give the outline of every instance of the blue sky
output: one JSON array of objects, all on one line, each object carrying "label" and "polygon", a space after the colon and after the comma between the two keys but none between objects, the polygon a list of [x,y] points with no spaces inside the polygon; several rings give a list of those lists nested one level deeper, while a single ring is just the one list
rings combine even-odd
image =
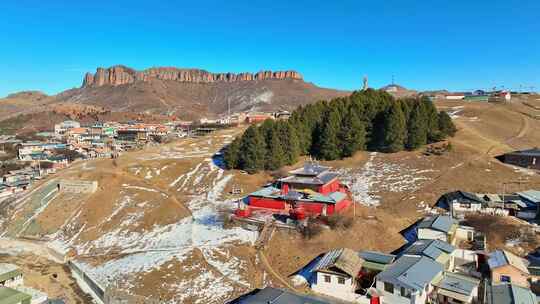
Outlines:
[{"label": "blue sky", "polygon": [[498,86],[517,88],[521,85],[540,87],[540,0],[410,1],[314,1],[260,1],[256,0],[242,1],[158,1],[119,0],[65,1],[33,1],[19,0],[0,2],[0,97],[15,91],[35,89],[51,94],[80,85],[85,71],[95,71],[95,67],[122,64],[139,69],[157,66],[197,67],[214,72],[234,72],[291,69],[301,72],[306,80],[321,86],[343,89],[355,89],[361,86],[363,75],[368,75],[371,87],[379,87],[390,83],[393,75],[398,83],[410,88],[460,90]]}]

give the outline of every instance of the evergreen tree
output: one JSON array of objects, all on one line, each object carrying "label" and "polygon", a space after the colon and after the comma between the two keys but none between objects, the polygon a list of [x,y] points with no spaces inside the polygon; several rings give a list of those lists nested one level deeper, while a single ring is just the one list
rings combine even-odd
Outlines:
[{"label": "evergreen tree", "polygon": [[384,130],[383,140],[384,150],[388,152],[395,152],[403,150],[406,138],[406,120],[402,111],[401,107],[397,101],[391,105],[383,126]]},{"label": "evergreen tree", "polygon": [[342,123],[340,132],[338,137],[339,139],[339,144],[341,153],[341,157],[348,157],[353,155],[357,151],[365,148],[365,127],[355,111],[351,109],[348,115],[342,119]]},{"label": "evergreen tree", "polygon": [[438,122],[439,124],[439,129],[443,137],[452,136],[450,137],[454,136],[457,131],[457,130],[451,118],[445,111],[441,111],[438,116],[439,116]]},{"label": "evergreen tree", "polygon": [[256,126],[250,126],[245,132],[241,140],[239,152],[240,152],[239,163],[239,167],[245,170],[249,173],[255,173],[259,170],[264,169],[265,157],[265,144],[264,139]]},{"label": "evergreen tree", "polygon": [[282,121],[278,124],[279,128],[279,136],[281,141],[281,145],[283,146],[285,154],[285,164],[291,165],[297,162],[298,158],[301,154],[300,141],[298,137],[297,131],[289,121]]},{"label": "evergreen tree", "polygon": [[424,108],[422,102],[416,102],[413,107],[408,123],[407,143],[406,146],[408,150],[414,150],[426,144],[427,142],[427,133],[428,133],[426,116],[423,110]]},{"label": "evergreen tree", "polygon": [[240,140],[241,142],[240,137],[236,137],[226,148],[223,156],[226,168],[229,169],[234,169],[239,167],[239,162]]},{"label": "evergreen tree", "polygon": [[432,101],[428,98],[426,97],[422,97],[421,101],[422,101],[426,108],[427,129],[428,143],[434,142],[439,132],[439,122],[438,113],[436,108]]},{"label": "evergreen tree", "polygon": [[332,109],[329,113],[325,121],[321,126],[319,133],[318,143],[317,146],[318,148],[315,155],[318,159],[319,158],[326,160],[334,160],[340,158],[341,154],[339,148],[338,134],[340,131],[340,117],[338,109]]},{"label": "evergreen tree", "polygon": [[270,129],[269,134],[267,140],[267,147],[265,163],[265,169],[270,170],[274,170],[278,169],[285,164],[286,160],[286,156],[284,150],[284,148],[280,140],[279,132],[276,124],[274,124],[274,127]]}]

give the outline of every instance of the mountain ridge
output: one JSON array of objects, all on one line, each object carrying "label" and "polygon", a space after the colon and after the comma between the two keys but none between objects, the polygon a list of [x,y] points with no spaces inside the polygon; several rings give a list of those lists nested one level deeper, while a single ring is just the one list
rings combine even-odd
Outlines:
[{"label": "mountain ridge", "polygon": [[226,82],[249,81],[266,80],[270,79],[279,80],[287,79],[298,80],[303,80],[302,75],[295,70],[275,71],[266,70],[255,73],[246,72],[242,73],[213,73],[202,69],[169,67],[154,67],[139,71],[129,67],[121,65],[116,65],[108,68],[98,67],[95,73],[86,73],[83,80],[82,87],[98,87],[106,85],[116,86],[120,85],[133,83],[137,81],[142,81],[146,82],[151,79],[170,80],[188,83],[203,83]]}]

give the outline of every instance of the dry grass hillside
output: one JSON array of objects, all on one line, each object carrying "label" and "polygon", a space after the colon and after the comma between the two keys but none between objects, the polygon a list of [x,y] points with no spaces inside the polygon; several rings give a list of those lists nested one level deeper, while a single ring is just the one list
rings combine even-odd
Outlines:
[{"label": "dry grass hillside", "polygon": [[[249,175],[220,168],[220,161],[212,156],[242,130],[236,129],[225,130],[206,137],[180,140],[166,145],[149,147],[141,151],[126,153],[116,160],[102,159],[77,163],[45,182],[42,193],[47,193],[47,185],[63,178],[99,181],[99,191],[90,195],[59,194],[43,207],[38,199],[31,199],[10,210],[2,228],[7,235],[40,238],[57,250],[66,252],[95,278],[106,285],[128,290],[132,293],[161,299],[173,303],[220,303],[250,289],[267,285],[290,286],[287,277],[314,257],[328,249],[346,247],[358,250],[374,249],[388,252],[402,245],[403,241],[398,232],[429,212],[441,194],[458,189],[479,192],[500,192],[503,183],[520,180],[522,185],[512,184],[507,187],[508,191],[540,187],[540,175],[502,164],[493,157],[507,151],[531,147],[540,141],[540,121],[529,116],[530,107],[518,102],[508,105],[453,102],[440,102],[437,107],[450,111],[459,130],[451,140],[452,150],[442,155],[426,155],[423,150],[390,154],[361,152],[349,159],[325,163],[341,171],[344,182],[348,183],[358,204],[347,211],[347,216],[353,218],[350,229],[327,230],[308,240],[295,232],[277,231],[264,251],[258,252],[252,247],[257,234],[225,221],[223,215],[229,213],[236,205],[235,200],[242,196],[229,194],[233,186],[241,187],[246,194],[272,179],[269,173]],[[527,234],[527,239],[516,240],[516,233],[530,228],[529,224],[514,219],[492,218],[488,240],[491,249],[505,247],[521,255],[539,245],[538,238]],[[470,224],[486,228],[484,221],[472,218]]]}]

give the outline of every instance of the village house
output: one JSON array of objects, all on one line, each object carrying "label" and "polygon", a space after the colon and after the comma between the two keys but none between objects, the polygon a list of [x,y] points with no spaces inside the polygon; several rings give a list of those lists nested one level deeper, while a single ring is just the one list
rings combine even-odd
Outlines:
[{"label": "village house", "polygon": [[477,303],[478,297],[478,291],[480,283],[480,280],[472,277],[457,273],[449,272],[444,272],[441,278],[433,283],[434,289],[433,297],[437,301],[436,303],[457,304],[468,303],[466,304]]},{"label": "village house", "polygon": [[52,151],[60,149],[67,149],[68,145],[64,143],[58,143],[30,142],[26,142],[18,145],[18,159],[24,161],[29,161],[36,160],[45,159]]},{"label": "village house", "polygon": [[54,131],[55,135],[57,138],[61,138],[65,136],[67,131],[68,131],[75,128],[80,128],[81,126],[79,122],[70,120],[68,120],[54,125]]},{"label": "village house", "polygon": [[455,247],[445,242],[438,239],[420,239],[412,243],[408,244],[400,254],[400,256],[404,255],[413,256],[421,256],[429,258],[443,265],[445,270],[453,269],[453,257],[452,255],[455,249]]},{"label": "village house", "polygon": [[346,186],[340,183],[338,178],[340,174],[330,171],[330,167],[325,167],[312,163],[306,163],[304,167],[291,171],[291,176],[280,179],[273,184],[252,193],[247,196],[247,205],[241,203],[237,212],[237,216],[249,216],[252,211],[259,210],[266,210],[275,213],[287,214],[296,219],[302,219],[308,216],[331,215],[344,209],[352,203]]},{"label": "village house", "polygon": [[270,287],[266,287],[263,289],[256,289],[233,300],[226,303],[227,304],[334,304],[337,302],[318,297],[305,295],[281,289]]},{"label": "village house", "polygon": [[517,151],[508,153],[501,156],[501,160],[505,163],[525,168],[540,170],[540,148],[532,148],[532,149]]},{"label": "village house", "polygon": [[385,270],[378,274],[375,278],[376,282],[375,286],[383,304],[424,304],[434,289],[433,283],[442,277],[444,269],[443,265],[431,259],[424,256],[416,256],[403,255]]},{"label": "village house", "polygon": [[0,303],[5,304],[32,304],[32,296],[24,293],[11,288],[5,287],[0,286]]},{"label": "village house", "polygon": [[432,216],[428,216],[424,218],[418,223],[417,228],[417,233],[418,239],[433,240],[439,240],[447,242],[452,244],[452,239],[455,232],[458,226],[456,221],[451,216],[447,215],[434,215]]},{"label": "village house", "polygon": [[13,264],[0,263],[0,286],[8,287],[12,288],[18,286],[23,285],[23,274],[19,267]]},{"label": "village house", "polygon": [[528,268],[527,269],[528,262],[524,259],[504,250],[498,250],[491,253],[488,260],[488,264],[491,275],[491,279],[493,283],[510,283],[528,288],[530,275]]},{"label": "village house", "polygon": [[361,278],[371,273],[376,274],[384,270],[395,261],[397,255],[383,253],[375,251],[362,251],[357,254],[363,259],[361,274]]},{"label": "village house", "polygon": [[484,304],[537,304],[538,302],[536,295],[528,288],[509,283],[491,283],[493,284],[488,284],[486,292],[485,291],[486,296],[484,300]]},{"label": "village house", "polygon": [[274,117],[272,113],[259,113],[251,112],[247,114],[246,118],[246,122],[250,124],[253,124],[262,122],[269,119],[274,119]]},{"label": "village house", "polygon": [[349,301],[355,301],[360,295],[356,292],[358,287],[358,279],[363,262],[358,253],[350,249],[344,248],[330,251],[323,256],[315,266],[313,270],[315,278],[311,285],[311,289],[318,293],[327,295],[336,298]]}]

